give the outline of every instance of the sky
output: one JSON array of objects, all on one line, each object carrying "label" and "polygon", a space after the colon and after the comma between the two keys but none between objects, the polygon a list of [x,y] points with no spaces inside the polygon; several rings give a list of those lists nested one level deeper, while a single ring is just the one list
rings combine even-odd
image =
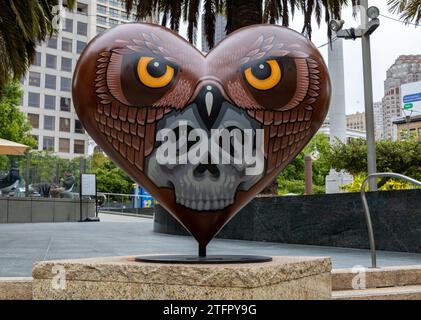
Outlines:
[{"label": "sky", "polygon": [[[371,39],[372,70],[373,74],[373,89],[374,101],[381,101],[384,94],[384,81],[386,78],[386,71],[395,61],[400,55],[421,54],[421,27],[416,27],[412,25],[407,25],[380,16],[380,27],[372,34]],[[361,40],[344,40],[344,62],[346,101],[346,113],[364,112],[362,60],[361,45]],[[318,29],[314,20],[312,40],[317,47],[327,42],[327,27],[324,21]],[[354,18],[352,14],[352,8],[348,7],[343,10],[342,18],[345,22],[344,28],[358,27],[359,23],[359,17]],[[370,0],[368,6],[377,6],[382,14],[389,17],[400,18],[396,15],[389,12],[386,5],[386,1],[382,0]],[[293,30],[301,31],[302,26],[303,16],[297,12],[290,26]],[[324,46],[320,51],[327,62],[329,46]],[[180,34],[186,37],[186,24],[182,23],[180,30]],[[201,42],[201,36],[199,31],[197,43],[199,46]],[[202,21],[199,21],[199,27]]]}]

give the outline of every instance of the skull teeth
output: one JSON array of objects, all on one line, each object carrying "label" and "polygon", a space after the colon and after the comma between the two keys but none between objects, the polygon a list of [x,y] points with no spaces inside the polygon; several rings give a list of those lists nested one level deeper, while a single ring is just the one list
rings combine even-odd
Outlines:
[{"label": "skull teeth", "polygon": [[177,203],[191,209],[196,210],[202,211],[219,210],[223,209],[232,204],[233,204],[234,200],[235,199],[221,199],[205,200],[197,199],[193,200],[185,199],[179,196],[176,200]]}]

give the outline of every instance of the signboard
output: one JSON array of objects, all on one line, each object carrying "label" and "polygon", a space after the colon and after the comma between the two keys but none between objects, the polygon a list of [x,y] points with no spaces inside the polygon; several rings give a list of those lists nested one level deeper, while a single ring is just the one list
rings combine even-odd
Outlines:
[{"label": "signboard", "polygon": [[401,104],[403,109],[405,110],[412,111],[412,116],[421,116],[421,82],[415,82],[411,83],[405,84],[401,86],[401,98],[402,96]]},{"label": "signboard", "polygon": [[81,196],[96,196],[96,175],[94,174],[81,174]]}]

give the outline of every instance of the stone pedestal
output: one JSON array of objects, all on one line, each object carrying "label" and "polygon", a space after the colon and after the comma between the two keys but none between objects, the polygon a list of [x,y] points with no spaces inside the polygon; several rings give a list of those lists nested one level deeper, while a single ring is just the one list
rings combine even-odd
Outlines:
[{"label": "stone pedestal", "polygon": [[303,257],[273,257],[273,262],[245,264],[195,265],[177,264],[159,264],[134,262],[134,257],[112,257],[74,260],[50,261],[35,263],[33,270],[33,299],[40,299],[221,299],[331,299],[331,263],[330,258]]}]

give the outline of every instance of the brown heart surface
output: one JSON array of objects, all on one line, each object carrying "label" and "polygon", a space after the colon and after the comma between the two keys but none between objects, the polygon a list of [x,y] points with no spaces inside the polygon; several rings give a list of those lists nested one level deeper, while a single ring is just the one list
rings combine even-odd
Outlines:
[{"label": "brown heart surface", "polygon": [[111,159],[154,196],[196,239],[204,247],[224,225],[274,178],[298,154],[320,127],[327,113],[330,99],[330,82],[326,66],[319,52],[311,42],[295,31],[274,25],[258,25],[242,29],[230,35],[205,56],[180,36],[160,26],[149,24],[126,24],[111,29],[93,39],[86,48],[78,61],[73,80],[73,97],[76,111],[86,130]]}]

